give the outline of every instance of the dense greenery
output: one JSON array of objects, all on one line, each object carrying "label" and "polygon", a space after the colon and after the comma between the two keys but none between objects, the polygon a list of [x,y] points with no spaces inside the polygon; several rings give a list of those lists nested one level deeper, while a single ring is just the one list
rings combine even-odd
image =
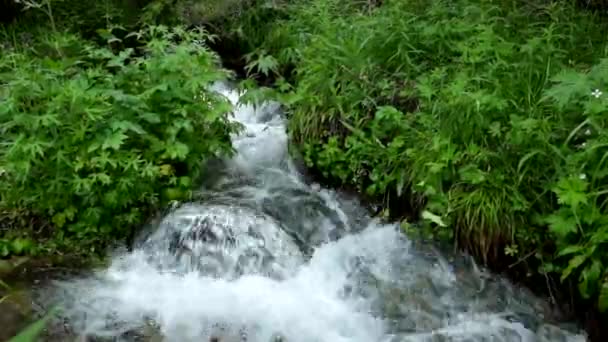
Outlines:
[{"label": "dense greenery", "polygon": [[[291,137],[309,165],[331,182],[352,187],[385,201],[393,216],[405,215],[404,228],[408,233],[452,241],[490,265],[523,267],[526,272],[545,275],[550,292],[554,275],[561,279],[564,289],[575,284],[581,297],[605,312],[608,308],[608,115],[608,26],[600,0],[559,1],[555,0],[291,0],[156,0],[84,2],[43,0],[41,4],[58,4],[52,14],[41,5],[41,15],[58,19],[25,50],[13,42],[23,39],[8,28],[4,30],[9,50],[0,57],[2,80],[0,126],[4,139],[0,154],[3,217],[33,217],[34,222],[48,222],[55,237],[68,236],[87,242],[122,236],[163,200],[184,192],[199,174],[198,165],[209,156],[231,152],[227,134],[238,128],[226,122],[227,105],[203,88],[223,75],[210,51],[195,43],[193,33],[154,28],[126,37],[127,31],[150,24],[203,24],[222,40],[213,44],[231,66],[245,65],[244,72],[252,79],[274,82],[275,93],[289,108]],[[18,252],[29,244],[14,229],[4,241]],[[91,42],[62,30],[77,31]],[[194,98],[202,92],[206,102]],[[268,93],[262,88],[252,96]],[[112,23],[123,26],[111,31]]]},{"label": "dense greenery", "polygon": [[[239,127],[228,121],[227,114],[231,109],[229,102],[208,89],[213,82],[226,78],[227,74],[219,66],[219,60],[204,44],[208,37],[204,32],[169,29],[163,26],[148,26],[131,34],[130,39],[138,43],[129,48],[108,29],[99,31],[107,44],[99,45],[58,29],[58,24],[36,31],[30,30],[31,40],[26,46],[17,37],[23,33],[13,26],[4,27],[5,46],[0,57],[0,129],[3,139],[0,149],[0,206],[3,224],[0,246],[0,256],[43,251],[65,251],[70,248],[91,251],[112,241],[128,237],[134,227],[141,225],[155,208],[172,200],[187,198],[200,177],[202,163],[210,157],[228,155],[234,152],[228,135]],[[47,243],[31,243],[32,236]],[[51,11],[44,11],[52,18]]]},{"label": "dense greenery", "polygon": [[251,38],[259,44],[250,54],[249,71],[272,75],[291,110],[290,134],[310,165],[331,181],[356,186],[359,190],[392,202],[408,196],[408,207],[425,222],[422,230],[403,224],[408,231],[451,240],[489,264],[505,263],[525,264],[541,274],[558,274],[563,282],[576,284],[582,297],[596,302],[602,312],[608,308],[608,114],[608,67],[607,21],[588,9],[562,1],[474,0],[430,1],[361,1],[313,0],[290,4],[288,18],[275,20],[270,33],[260,39],[257,28],[251,27]]}]

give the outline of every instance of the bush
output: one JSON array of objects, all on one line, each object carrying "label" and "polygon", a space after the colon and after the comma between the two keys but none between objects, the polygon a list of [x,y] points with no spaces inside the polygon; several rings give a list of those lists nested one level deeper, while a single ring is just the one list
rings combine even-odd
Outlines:
[{"label": "bush", "polygon": [[608,86],[608,60],[607,25],[596,15],[565,2],[504,0],[412,1],[385,1],[378,7],[342,6],[335,0],[315,0],[303,6],[294,6],[290,18],[274,24],[274,30],[287,37],[285,45],[266,49],[276,59],[277,69],[288,63],[296,64],[293,91],[282,96],[291,107],[290,134],[309,164],[331,180],[356,186],[362,191],[389,200],[407,193],[418,206],[427,231],[436,237],[452,238],[463,248],[490,264],[509,263],[526,264],[536,273],[561,275],[562,281],[577,283],[581,297],[595,301],[601,310],[608,309],[608,254],[604,248],[608,240],[608,173],[607,96],[601,92]]},{"label": "bush", "polygon": [[[75,36],[66,34],[50,37],[51,46],[38,46],[39,55],[27,52],[7,51],[0,58],[0,78],[2,82],[0,97],[0,132],[4,138],[0,150],[0,163],[3,173],[0,180],[1,206],[13,211],[26,209],[30,213],[51,222],[56,229],[52,235],[60,240],[66,238],[77,239],[84,246],[94,245],[127,236],[132,228],[142,223],[151,211],[169,200],[186,198],[189,191],[199,178],[202,163],[209,158],[233,153],[229,134],[239,128],[226,118],[231,108],[227,101],[209,90],[212,83],[225,77],[226,73],[218,68],[218,59],[201,44],[205,34],[188,33],[180,29],[169,30],[161,26],[148,28],[134,34],[142,39],[143,44],[140,50],[127,49],[119,51],[91,45]],[[10,252],[5,245],[1,252],[4,256]]]}]

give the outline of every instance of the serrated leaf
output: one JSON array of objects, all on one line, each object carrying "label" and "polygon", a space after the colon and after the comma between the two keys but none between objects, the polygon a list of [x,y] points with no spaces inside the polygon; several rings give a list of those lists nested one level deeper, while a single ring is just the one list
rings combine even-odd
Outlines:
[{"label": "serrated leaf", "polygon": [[579,254],[581,255],[577,255],[571,259],[570,260],[566,269],[562,272],[561,279],[560,279],[562,282],[570,276],[570,274],[583,264],[588,258],[588,255],[584,254]]},{"label": "serrated leaf", "polygon": [[102,145],[102,149],[112,149],[117,150],[121,147],[124,142],[128,137],[127,135],[120,131],[113,133],[105,139]]},{"label": "serrated leaf", "polygon": [[182,160],[185,159],[188,154],[190,150],[188,146],[184,144],[179,142],[175,142],[167,147],[166,150],[165,155],[172,159]]},{"label": "serrated leaf", "polygon": [[546,91],[545,95],[551,98],[555,101],[559,108],[564,108],[573,101],[575,97],[580,96],[590,91],[591,87],[589,83],[588,75],[570,69],[562,70],[562,71],[553,78],[553,81],[557,83]]},{"label": "serrated leaf", "polygon": [[554,234],[561,238],[562,238],[569,234],[577,231],[577,224],[575,218],[572,216],[566,216],[562,213],[558,214],[553,214],[548,216],[545,220],[549,226],[549,230]]},{"label": "serrated leaf", "polygon": [[144,134],[147,132],[138,124],[134,123],[130,121],[123,120],[119,120],[117,121],[113,121],[110,125],[111,129],[115,131],[130,131],[134,132],[138,134]]},{"label": "serrated leaf", "polygon": [[553,190],[557,195],[561,203],[575,208],[582,204],[587,204],[587,195],[586,193],[588,185],[587,181],[578,177],[562,177],[558,182],[557,186]]}]

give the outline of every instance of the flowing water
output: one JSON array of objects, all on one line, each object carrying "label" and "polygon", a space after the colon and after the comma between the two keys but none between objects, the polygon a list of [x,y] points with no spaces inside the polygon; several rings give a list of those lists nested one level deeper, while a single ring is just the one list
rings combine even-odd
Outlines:
[{"label": "flowing water", "polygon": [[[285,122],[278,105],[268,103],[257,107],[238,105],[233,118],[244,125],[245,131],[232,138],[238,155],[215,166],[213,177],[198,197],[198,201],[174,207],[139,238],[133,251],[116,253],[109,267],[93,275],[56,283],[55,298],[61,299],[65,317],[74,333],[96,341],[210,341],[293,342],[468,341],[472,342],[561,341],[585,341],[576,329],[550,323],[549,312],[545,303],[502,279],[479,269],[465,257],[445,258],[431,246],[409,241],[395,225],[382,224],[370,218],[366,210],[353,199],[313,184],[308,184],[288,156]],[[215,89],[237,105],[240,95],[228,86],[220,83]]]}]

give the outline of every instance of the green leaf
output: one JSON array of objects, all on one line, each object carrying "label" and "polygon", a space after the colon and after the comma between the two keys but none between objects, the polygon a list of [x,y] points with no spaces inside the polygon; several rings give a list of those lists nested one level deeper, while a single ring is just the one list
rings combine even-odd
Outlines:
[{"label": "green leaf", "polygon": [[556,84],[546,91],[546,96],[553,99],[559,108],[564,108],[569,104],[577,97],[584,95],[590,92],[591,86],[587,75],[571,69],[563,70],[552,79]]},{"label": "green leaf", "polygon": [[580,279],[578,286],[580,294],[586,299],[590,298],[593,293],[595,287],[601,275],[603,267],[601,262],[598,260],[593,260],[593,262],[581,272]]},{"label": "green leaf", "polygon": [[577,223],[574,216],[566,216],[562,211],[557,214],[553,214],[548,216],[545,220],[549,226],[549,230],[554,234],[561,238],[565,237],[569,234],[577,231]]},{"label": "green leaf", "polygon": [[517,171],[518,175],[520,173],[523,166],[526,162],[528,160],[537,154],[542,153],[544,153],[543,152],[539,150],[534,150],[536,151],[532,151],[523,156],[520,160],[517,167]]},{"label": "green leaf", "polygon": [[140,119],[152,124],[156,124],[161,122],[161,117],[159,114],[150,112],[146,112],[138,115]]},{"label": "green leaf", "polygon": [[188,189],[192,187],[192,180],[191,178],[186,176],[181,176],[183,177],[179,177],[179,185],[183,188],[184,188]]},{"label": "green leaf", "polygon": [[587,195],[586,193],[588,185],[587,181],[578,177],[572,177],[563,177],[559,180],[557,185],[553,190],[557,195],[561,203],[567,205],[571,207],[576,208],[581,204],[587,204]]},{"label": "green leaf", "polygon": [[102,149],[106,149],[110,148],[111,149],[118,150],[124,142],[128,137],[127,135],[120,131],[113,133],[105,139],[102,145]]},{"label": "green leaf", "polygon": [[190,150],[188,146],[180,142],[176,142],[166,147],[166,151],[164,155],[166,157],[168,157],[172,159],[181,160],[185,159],[188,154]]},{"label": "green leaf", "polygon": [[606,280],[605,279],[601,286],[598,301],[598,307],[599,311],[603,313],[607,311],[608,309],[608,281]]},{"label": "green leaf", "polygon": [[571,273],[579,267],[587,260],[589,256],[585,254],[579,254],[581,255],[577,255],[571,259],[570,260],[567,267],[562,273],[561,280],[562,282],[569,277]]},{"label": "green leaf", "polygon": [[572,246],[568,246],[560,250],[557,254],[558,257],[580,252],[580,251],[584,250],[585,247],[580,245],[570,245]]},{"label": "green leaf", "polygon": [[467,165],[460,168],[459,171],[460,177],[466,182],[472,184],[479,184],[485,181],[486,177],[486,174],[473,165]]},{"label": "green leaf", "polygon": [[424,210],[421,215],[423,219],[428,220],[436,224],[441,227],[447,227],[447,226],[443,221],[441,217],[435,214],[434,214],[427,210]]},{"label": "green leaf", "polygon": [[11,249],[13,253],[19,255],[25,253],[26,253],[32,249],[33,243],[31,240],[22,238],[16,238],[18,239],[14,239],[11,243]]},{"label": "green leaf", "polygon": [[58,228],[62,228],[65,224],[66,222],[66,218],[64,213],[58,213],[54,215],[53,214],[52,220],[53,224]]},{"label": "green leaf", "polygon": [[120,131],[122,132],[131,131],[138,134],[145,134],[146,132],[140,125],[126,120],[122,120],[118,121],[115,121],[111,122],[110,127],[111,127],[113,131]]},{"label": "green leaf", "polygon": [[595,244],[599,244],[603,243],[608,242],[608,226],[604,225],[597,229],[592,235],[590,239],[591,242]]}]

